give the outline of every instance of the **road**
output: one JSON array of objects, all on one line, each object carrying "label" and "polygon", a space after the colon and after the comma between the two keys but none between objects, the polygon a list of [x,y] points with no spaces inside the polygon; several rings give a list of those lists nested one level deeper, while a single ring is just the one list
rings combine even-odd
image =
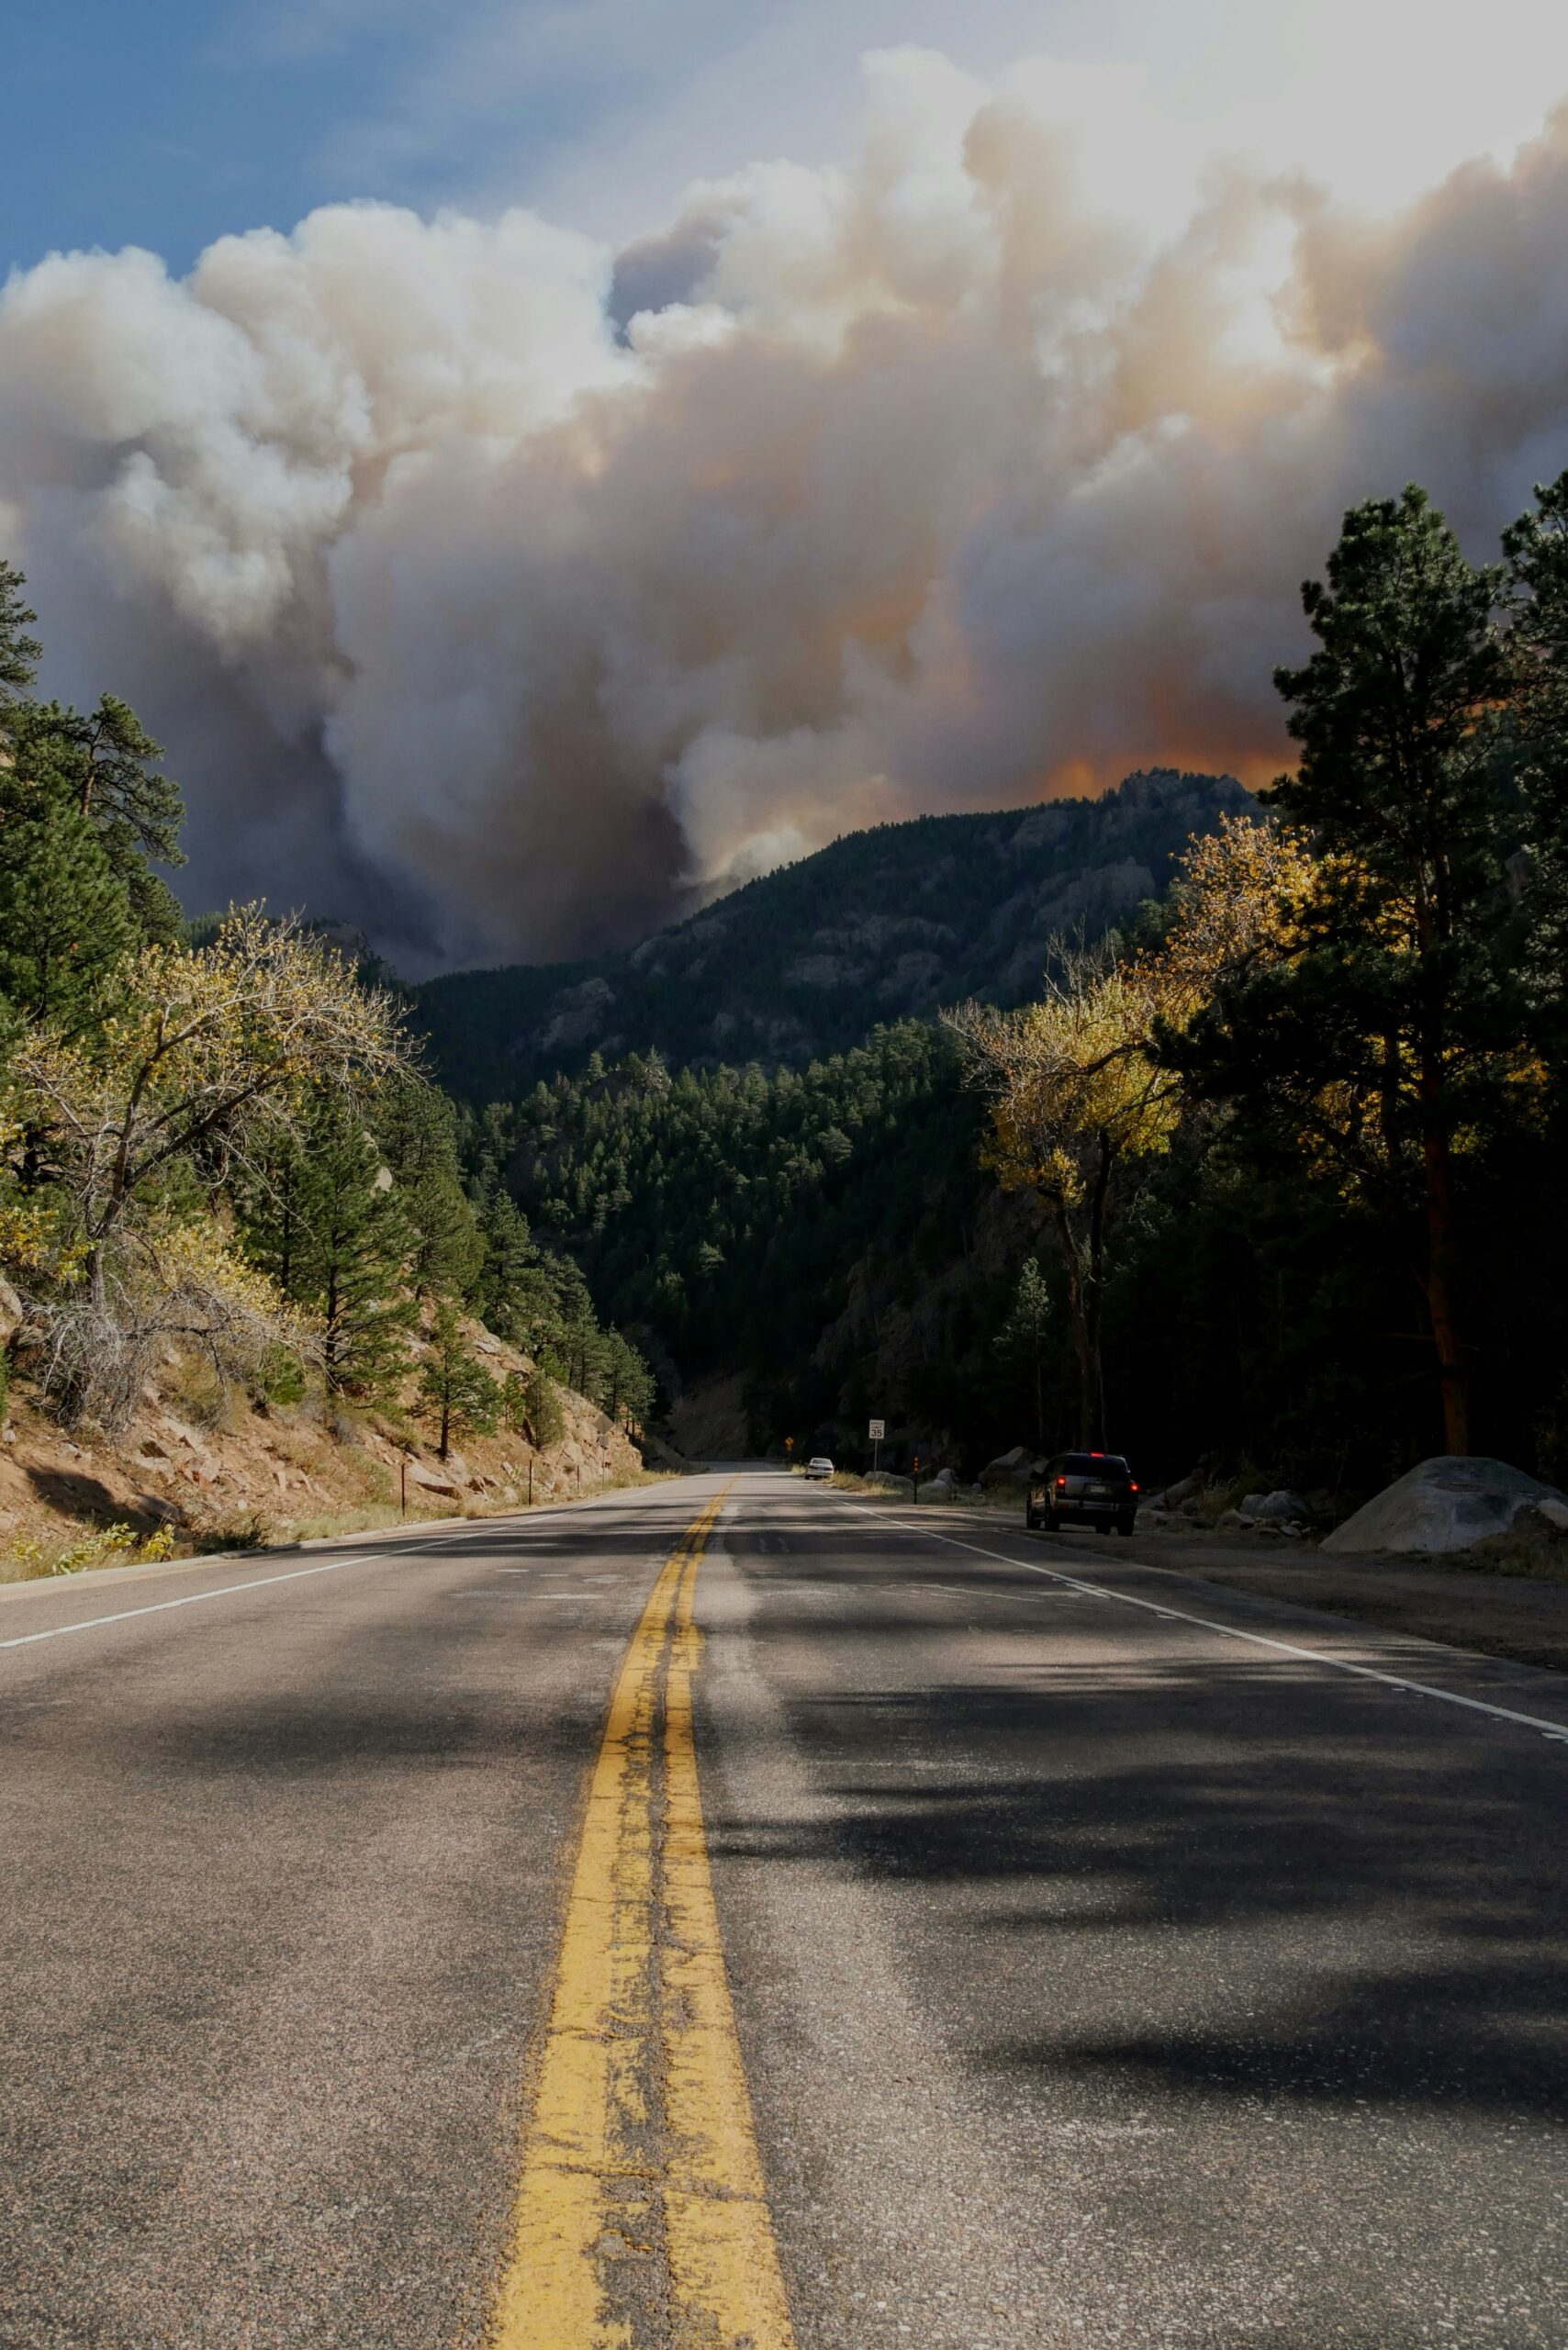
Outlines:
[{"label": "road", "polygon": [[750,1468],[552,1510],[275,1558],[106,1573],[0,1593],[0,2343],[8,2350],[274,2350],[274,2345],[768,2350],[1110,2350],[1568,2344],[1567,1680],[1199,1583],[1139,1561],[1137,1544],[1031,1536],[978,1512],[885,1510]]}]

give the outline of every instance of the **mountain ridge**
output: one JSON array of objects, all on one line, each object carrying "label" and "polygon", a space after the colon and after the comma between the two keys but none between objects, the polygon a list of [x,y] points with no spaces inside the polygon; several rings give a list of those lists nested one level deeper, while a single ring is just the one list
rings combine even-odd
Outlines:
[{"label": "mountain ridge", "polygon": [[846,834],[818,852],[752,881],[635,946],[573,962],[445,974],[411,990],[415,1020],[425,1027],[435,1072],[447,1089],[470,1101],[516,1098],[542,1079],[579,1072],[593,1057],[656,1052],[672,1066],[797,1066],[858,1044],[877,1024],[934,1015],[938,1006],[971,995],[1014,1004],[1037,989],[1052,937],[1078,930],[1098,936],[1164,890],[1189,839],[1253,802],[1236,778],[1165,769],[1140,770],[1096,800],[1061,800],[1022,810],[919,817]]}]

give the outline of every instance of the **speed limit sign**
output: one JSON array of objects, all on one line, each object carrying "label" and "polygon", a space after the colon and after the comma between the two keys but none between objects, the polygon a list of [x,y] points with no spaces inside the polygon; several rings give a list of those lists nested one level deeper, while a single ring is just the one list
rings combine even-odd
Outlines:
[{"label": "speed limit sign", "polygon": [[868,1439],[874,1441],[885,1439],[885,1421],[880,1418],[874,1418],[869,1421],[868,1431]]}]

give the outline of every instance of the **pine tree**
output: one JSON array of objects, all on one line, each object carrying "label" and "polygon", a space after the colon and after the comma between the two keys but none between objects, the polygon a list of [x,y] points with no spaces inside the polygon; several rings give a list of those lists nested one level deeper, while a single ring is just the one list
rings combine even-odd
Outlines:
[{"label": "pine tree", "polygon": [[510,1427],[526,1433],[536,1450],[547,1449],[559,1442],[565,1431],[565,1419],[556,1385],[544,1370],[537,1368],[525,1377],[511,1373],[505,1383],[504,1408]]},{"label": "pine tree", "polygon": [[138,941],[138,927],[125,887],[113,872],[95,830],[69,803],[28,787],[11,770],[0,770],[0,997],[14,1017],[51,1023],[75,1031],[100,1011],[117,968]]},{"label": "pine tree", "polygon": [[[78,1027],[103,1008],[108,979],[131,947],[148,935],[175,936],[179,912],[167,890],[147,868],[149,853],[178,862],[179,797],[174,787],[145,773],[145,763],[160,755],[126,705],[106,696],[95,727],[54,702],[41,706],[28,698],[42,646],[27,630],[37,616],[22,599],[23,575],[0,562],[0,733],[6,750],[0,767],[0,1000],[10,1015]],[[96,800],[82,786],[96,755],[104,763],[105,787]],[[151,828],[133,820],[155,807],[158,820]]]},{"label": "pine tree", "polygon": [[40,642],[27,632],[38,616],[22,599],[21,591],[26,585],[24,574],[7,563],[0,560],[0,724],[5,724],[7,715],[28,695],[43,654]]},{"label": "pine tree", "polygon": [[57,702],[28,704],[17,709],[9,727],[17,783],[73,808],[99,841],[109,867],[125,889],[142,936],[172,941],[180,935],[183,917],[169,886],[151,870],[150,860],[174,867],[185,862],[178,840],[184,811],[178,787],[157,768],[162,754],[125,702],[105,694],[95,711],[86,716]]},{"label": "pine tree", "polygon": [[323,1099],[299,1138],[286,1137],[264,1173],[247,1192],[244,1230],[249,1253],[272,1275],[286,1296],[319,1315],[327,1383],[334,1393],[370,1401],[395,1390],[408,1364],[409,1337],[418,1314],[405,1282],[413,1234],[375,1140],[349,1104]]},{"label": "pine tree", "polygon": [[447,1456],[453,1433],[470,1428],[481,1433],[493,1432],[503,1404],[503,1391],[473,1352],[465,1337],[458,1303],[449,1294],[437,1298],[431,1327],[430,1348],[421,1373],[420,1391],[423,1401],[439,1419],[438,1450],[443,1460]]},{"label": "pine tree", "polygon": [[1323,582],[1307,582],[1302,599],[1319,648],[1303,668],[1275,673],[1302,755],[1299,772],[1274,787],[1273,801],[1311,832],[1320,859],[1316,887],[1299,910],[1299,947],[1270,971],[1219,990],[1216,1006],[1197,1019],[1185,1065],[1198,1090],[1228,1101],[1285,1157],[1312,1159],[1389,1219],[1422,1226],[1415,1266],[1437,1360],[1445,1450],[1467,1453],[1471,1437],[1457,1162],[1505,1117],[1520,1072],[1518,979],[1501,867],[1506,814],[1496,754],[1496,717],[1508,678],[1493,617],[1503,588],[1499,566],[1471,567],[1448,526],[1417,487],[1350,510]]},{"label": "pine tree", "polygon": [[1560,1066],[1568,1020],[1568,471],[1549,486],[1537,486],[1535,509],[1506,530],[1503,542],[1517,616],[1508,639],[1509,662],[1525,762],[1522,780],[1527,808],[1526,838],[1530,867],[1526,901],[1530,925],[1525,972],[1536,1007],[1546,1015],[1547,1040]]},{"label": "pine tree", "polygon": [[486,1326],[509,1342],[532,1349],[541,1324],[553,1309],[553,1288],[527,1222],[509,1192],[494,1182],[477,1214],[477,1227],[482,1254],[478,1274],[470,1295],[476,1312]]},{"label": "pine tree", "polygon": [[603,1334],[599,1393],[597,1399],[609,1417],[632,1428],[643,1428],[652,1412],[656,1392],[655,1378],[638,1349],[618,1330],[610,1329]]},{"label": "pine tree", "polygon": [[1029,1396],[1033,1413],[1033,1435],[1036,1444],[1046,1447],[1045,1372],[1052,1344],[1052,1307],[1048,1285],[1036,1257],[1025,1260],[1008,1316],[994,1344],[1009,1369],[1021,1379]]},{"label": "pine tree", "polygon": [[463,1189],[456,1146],[456,1121],[453,1103],[424,1079],[410,1075],[391,1088],[378,1108],[377,1130],[386,1161],[400,1190],[403,1207],[413,1234],[409,1276],[418,1295],[427,1298],[448,1292],[467,1297],[481,1274],[483,1248],[473,1209]]}]

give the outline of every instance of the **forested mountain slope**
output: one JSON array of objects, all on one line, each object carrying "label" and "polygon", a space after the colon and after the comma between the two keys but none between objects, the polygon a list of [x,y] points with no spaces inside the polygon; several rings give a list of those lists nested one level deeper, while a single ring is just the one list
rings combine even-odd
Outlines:
[{"label": "forested mountain slope", "polygon": [[1136,775],[1102,799],[1064,800],[1022,811],[925,817],[848,835],[798,863],[764,877],[632,949],[577,963],[449,974],[418,989],[414,1020],[429,1033],[434,1069],[447,1089],[476,1102],[520,1096],[539,1079],[580,1070],[594,1054],[657,1053],[671,1066],[795,1066],[858,1045],[877,1024],[931,1015],[938,1006],[972,994],[1012,1005],[1036,990],[1052,935],[1081,929],[1094,935],[1164,890],[1192,834],[1213,830],[1221,813],[1249,804],[1235,780],[1162,769]]}]

